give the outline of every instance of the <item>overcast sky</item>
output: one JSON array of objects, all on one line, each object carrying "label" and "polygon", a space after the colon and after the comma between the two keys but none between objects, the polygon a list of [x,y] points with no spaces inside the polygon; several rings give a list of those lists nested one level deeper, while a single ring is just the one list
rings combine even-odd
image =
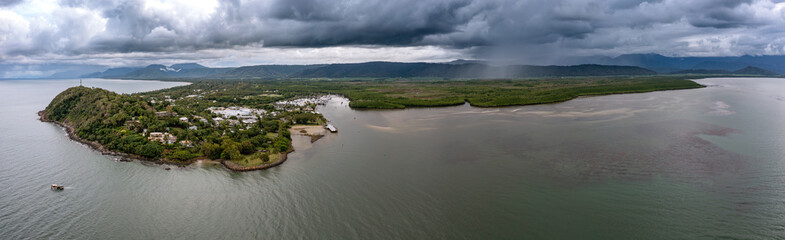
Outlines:
[{"label": "overcast sky", "polygon": [[785,2],[777,0],[743,1],[721,0],[671,0],[649,1],[623,0],[357,0],[171,0],[139,0],[117,1],[83,0],[0,0],[0,64],[92,64],[113,66],[161,63],[197,62],[209,66],[231,66],[278,63],[283,64],[383,61],[448,61],[460,58],[502,60],[533,64],[547,64],[568,56],[604,55],[613,56],[630,53],[657,53],[669,56],[785,55]]}]

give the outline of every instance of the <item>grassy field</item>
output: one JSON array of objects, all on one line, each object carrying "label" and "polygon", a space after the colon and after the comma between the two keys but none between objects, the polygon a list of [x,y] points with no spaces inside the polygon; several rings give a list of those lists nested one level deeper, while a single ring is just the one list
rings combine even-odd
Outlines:
[{"label": "grassy field", "polygon": [[[254,153],[256,154],[252,154],[243,156],[243,159],[235,160],[231,160],[235,163],[242,166],[247,167],[251,167],[274,162],[278,161],[280,157],[280,154],[276,153],[272,154],[262,153]],[[264,154],[265,154],[270,158],[266,161],[262,161],[264,160],[260,156]]]}]

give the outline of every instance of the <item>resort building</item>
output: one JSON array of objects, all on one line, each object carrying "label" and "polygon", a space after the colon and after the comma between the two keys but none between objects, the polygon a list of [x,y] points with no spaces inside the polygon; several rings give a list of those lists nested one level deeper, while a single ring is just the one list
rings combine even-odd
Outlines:
[{"label": "resort building", "polygon": [[177,137],[167,132],[166,133],[158,132],[151,132],[148,137],[148,140],[152,141],[156,141],[167,144],[173,144],[177,142]]},{"label": "resort building", "polygon": [[176,116],[177,114],[173,112],[165,111],[159,111],[161,112],[156,112],[156,116],[159,117],[165,117]]},{"label": "resort building", "polygon": [[257,119],[255,118],[245,118],[241,119],[242,123],[248,124],[252,124],[257,122]]},{"label": "resort building", "polygon": [[183,140],[178,143],[182,145],[182,146],[189,147],[193,147],[193,143],[191,141],[187,140]]},{"label": "resort building", "polygon": [[208,123],[208,120],[200,116],[194,116],[195,119],[199,119],[197,120],[205,123]]},{"label": "resort building", "polygon": [[262,109],[257,109],[242,107],[230,107],[226,108],[222,107],[211,107],[207,109],[207,110],[213,113],[221,115],[225,118],[229,118],[233,116],[240,118],[255,118],[256,115],[263,115],[267,113],[267,111]]}]

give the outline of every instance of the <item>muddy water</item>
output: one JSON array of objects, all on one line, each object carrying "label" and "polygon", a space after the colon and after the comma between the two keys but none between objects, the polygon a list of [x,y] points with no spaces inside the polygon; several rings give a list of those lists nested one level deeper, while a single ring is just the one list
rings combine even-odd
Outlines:
[{"label": "muddy water", "polygon": [[[335,99],[319,109],[340,131],[311,144],[308,137],[294,136],[297,150],[280,167],[258,172],[234,173],[213,165],[165,171],[162,166],[117,162],[69,140],[58,126],[37,121],[35,113],[74,81],[0,81],[0,209],[0,236],[12,238],[251,239],[393,239],[606,238],[616,239],[773,238],[785,235],[785,81],[778,79],[707,79],[697,81],[710,87],[700,89],[582,98],[559,104],[501,108],[476,108],[464,106],[386,111],[357,111],[347,108],[345,99]],[[90,80],[91,84],[122,92],[170,87],[169,83]],[[53,182],[69,186],[64,192],[51,192],[47,186]]]}]

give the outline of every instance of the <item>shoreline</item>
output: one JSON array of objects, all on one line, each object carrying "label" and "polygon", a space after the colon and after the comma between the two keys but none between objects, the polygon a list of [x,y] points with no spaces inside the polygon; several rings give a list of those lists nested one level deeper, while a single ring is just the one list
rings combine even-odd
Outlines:
[{"label": "shoreline", "polygon": [[[261,170],[271,168],[280,165],[288,159],[288,153],[296,151],[293,147],[288,151],[280,154],[277,161],[254,166],[242,166],[228,160],[222,159],[209,159],[203,156],[190,159],[182,162],[178,161],[172,161],[165,158],[150,158],[132,154],[111,150],[99,143],[87,140],[81,138],[75,133],[75,129],[69,124],[49,119],[43,110],[37,113],[41,122],[53,123],[63,128],[71,140],[81,143],[102,154],[116,157],[119,162],[130,162],[136,160],[162,165],[172,165],[180,167],[185,167],[197,164],[202,161],[223,165],[226,169],[237,172]],[[349,109],[362,111],[367,110],[373,111],[384,110],[403,110],[407,108],[432,108],[449,107],[467,104],[472,107],[483,108],[499,108],[546,104],[554,104],[561,103],[576,99],[589,97],[613,95],[630,94],[664,91],[686,90],[704,88],[708,86],[701,84],[698,87],[665,89],[646,91],[639,91],[580,95],[564,100],[549,102],[492,106],[482,106],[474,105],[467,100],[460,104],[450,105],[422,106],[404,106],[404,108],[395,108],[391,109],[383,108],[354,108],[349,105]],[[289,128],[290,134],[310,137],[310,143],[314,143],[324,137],[329,133],[324,130],[324,126],[318,125],[295,125]],[[346,99],[351,103],[351,99],[340,94],[332,94]],[[322,129],[317,131],[314,129]]]},{"label": "shoreline", "polygon": [[295,151],[293,150],[287,152],[279,153],[279,158],[277,161],[263,164],[255,166],[250,166],[246,167],[235,163],[228,160],[220,160],[221,164],[227,168],[233,171],[240,172],[253,171],[266,169],[274,167],[280,165],[286,161],[288,157],[288,153]]},{"label": "shoreline", "polygon": [[288,153],[293,152],[293,149],[287,152],[281,153],[278,161],[263,164],[258,166],[244,167],[227,160],[221,159],[206,159],[202,156],[190,159],[184,162],[180,162],[170,161],[164,158],[149,158],[133,154],[125,153],[111,150],[99,143],[83,139],[77,136],[73,127],[66,123],[52,120],[47,118],[43,111],[39,111],[38,114],[40,122],[52,123],[64,129],[69,139],[87,146],[103,155],[107,155],[117,157],[119,162],[130,162],[137,160],[162,165],[174,165],[180,167],[185,167],[193,165],[197,162],[207,160],[224,166],[226,169],[237,172],[241,172],[268,169],[280,165],[287,160]]},{"label": "shoreline", "polygon": [[326,130],[324,125],[294,125],[289,128],[289,130],[292,135],[296,135],[305,136],[310,138],[310,143],[313,143],[324,137],[330,133]]},{"label": "shoreline", "polygon": [[134,160],[138,160],[160,164],[171,164],[181,166],[186,166],[191,164],[196,161],[193,159],[183,163],[167,161],[159,158],[149,158],[137,155],[110,150],[101,144],[99,143],[83,139],[77,136],[73,127],[69,124],[49,119],[44,113],[44,111],[39,111],[38,113],[40,122],[52,123],[64,129],[70,139],[76,142],[86,145],[92,149],[99,152],[103,155],[109,155],[119,157],[119,161],[124,162],[129,162]]}]

